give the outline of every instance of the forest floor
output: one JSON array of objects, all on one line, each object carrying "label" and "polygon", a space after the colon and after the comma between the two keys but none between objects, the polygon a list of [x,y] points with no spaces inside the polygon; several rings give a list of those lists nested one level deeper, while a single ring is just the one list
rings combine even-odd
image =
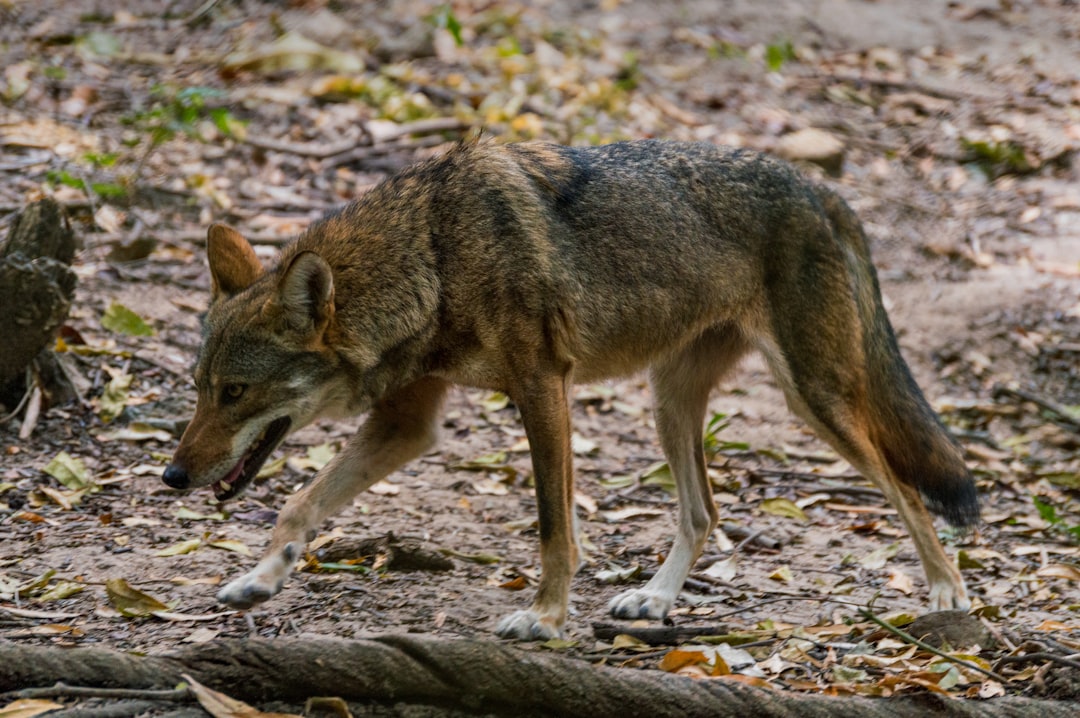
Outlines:
[{"label": "forest floor", "polygon": [[[313,219],[357,196],[394,170],[480,128],[496,141],[544,139],[577,145],[643,137],[703,140],[801,157],[825,141],[801,131],[817,127],[839,143],[844,161],[835,177],[804,164],[845,197],[866,223],[890,316],[917,381],[962,443],[978,484],[984,522],[969,536],[941,532],[960,564],[980,616],[1002,642],[975,659],[990,667],[1009,652],[1080,653],[1080,93],[1080,11],[1069,1],[879,3],[863,1],[517,2],[264,3],[131,0],[115,12],[88,0],[0,4],[0,227],[28,202],[46,194],[65,204],[80,237],[77,298],[62,339],[68,364],[83,381],[84,403],[46,408],[30,427],[20,412],[0,423],[0,639],[42,644],[99,645],[156,653],[222,637],[321,635],[352,637],[402,631],[481,638],[490,636],[499,617],[528,603],[539,569],[532,470],[517,411],[502,396],[463,387],[451,394],[439,448],[378,485],[325,525],[319,539],[409,537],[449,554],[454,568],[443,572],[395,570],[380,553],[354,563],[310,557],[281,594],[253,611],[233,612],[214,602],[218,584],[248,570],[267,543],[277,510],[350,437],[359,421],[317,423],[288,438],[263,478],[236,502],[216,506],[210,492],[176,493],[158,478],[195,403],[190,375],[209,294],[203,238],[210,221],[232,224],[254,240],[265,260]],[[726,534],[711,541],[671,619],[676,626],[710,625],[750,643],[756,677],[797,689],[880,694],[917,687],[970,695],[1038,690],[1052,663],[1019,661],[995,665],[1003,684],[910,648],[860,615],[858,605],[887,617],[926,612],[927,588],[910,538],[884,499],[790,413],[761,359],[751,358],[715,392],[709,407],[718,420],[711,470]],[[592,556],[573,581],[567,641],[541,648],[632,667],[657,667],[665,653],[630,639],[598,639],[609,598],[659,565],[674,532],[675,501],[653,426],[650,390],[643,376],[578,388],[573,400],[578,508]],[[115,578],[167,605],[163,612],[137,598],[124,605]],[[703,647],[682,671],[709,673],[717,660]],[[111,323],[118,303],[146,321]]]}]

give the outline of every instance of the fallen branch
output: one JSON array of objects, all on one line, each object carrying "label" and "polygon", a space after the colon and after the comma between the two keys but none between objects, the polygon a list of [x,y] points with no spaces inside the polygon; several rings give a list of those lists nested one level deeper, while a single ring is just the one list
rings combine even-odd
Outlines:
[{"label": "fallen branch", "polygon": [[594,638],[609,641],[620,635],[628,635],[645,643],[652,646],[667,645],[677,645],[702,636],[718,636],[728,634],[730,630],[727,624],[715,624],[704,626],[679,626],[639,627],[628,624],[616,624],[597,622],[592,624]]}]

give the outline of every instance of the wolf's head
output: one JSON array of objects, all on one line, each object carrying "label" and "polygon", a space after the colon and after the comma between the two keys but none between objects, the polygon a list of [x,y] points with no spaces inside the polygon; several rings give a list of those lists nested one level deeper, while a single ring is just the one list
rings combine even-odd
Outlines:
[{"label": "wolf's head", "polygon": [[204,328],[204,340],[193,375],[198,391],[196,410],[162,479],[170,487],[184,489],[212,485],[217,499],[223,501],[239,494],[251,482],[267,458],[290,430],[304,426],[329,406],[340,403],[343,391],[339,359],[329,344],[335,329],[333,273],[325,260],[314,252],[296,252],[275,271],[265,271],[250,245],[236,230],[217,224],[209,229],[207,250],[212,282],[212,297]]}]

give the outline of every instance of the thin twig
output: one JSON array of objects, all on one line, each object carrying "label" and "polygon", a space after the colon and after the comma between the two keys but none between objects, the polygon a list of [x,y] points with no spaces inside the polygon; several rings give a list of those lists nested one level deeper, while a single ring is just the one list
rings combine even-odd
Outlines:
[{"label": "thin twig", "polygon": [[859,608],[860,614],[903,640],[922,649],[956,664],[983,674],[1002,683],[1007,683],[1008,679],[990,670],[985,669],[977,665],[955,657],[911,635],[881,619],[870,611],[864,608]]},{"label": "thin twig", "polygon": [[995,668],[999,668],[1002,664],[1023,662],[1050,661],[1075,668],[1080,670],[1080,661],[1066,657],[1047,652],[1035,652],[1022,655],[1004,656],[995,663]]},{"label": "thin twig", "polygon": [[1080,431],[1080,421],[1063,405],[1025,390],[998,385],[993,388],[992,395],[995,399],[1006,396],[1033,403],[1042,409],[1053,414],[1056,421],[1066,424],[1075,431]]},{"label": "thin twig", "polygon": [[28,367],[27,372],[27,379],[28,387],[22,398],[14,409],[8,414],[0,418],[0,424],[3,424],[17,416],[22,410],[28,401],[36,385]]},{"label": "thin twig", "polygon": [[118,699],[156,700],[163,701],[191,701],[192,697],[187,687],[172,689],[138,689],[106,688],[69,685],[59,681],[54,686],[29,688],[13,691],[3,694],[4,698],[29,699],[61,697],[72,697]]},{"label": "thin twig", "polygon": [[784,601],[814,601],[822,603],[834,603],[858,608],[862,611],[865,607],[864,604],[844,600],[829,596],[783,596],[775,598],[768,599],[752,604],[721,614],[711,617],[714,619],[721,619],[742,613],[767,605]]}]

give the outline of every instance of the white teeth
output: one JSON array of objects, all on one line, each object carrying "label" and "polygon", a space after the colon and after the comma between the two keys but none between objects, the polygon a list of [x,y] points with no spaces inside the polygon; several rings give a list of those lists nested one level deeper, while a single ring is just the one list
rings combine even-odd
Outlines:
[{"label": "white teeth", "polygon": [[231,488],[229,483],[223,480],[219,482],[219,487],[223,490],[228,490]]}]

